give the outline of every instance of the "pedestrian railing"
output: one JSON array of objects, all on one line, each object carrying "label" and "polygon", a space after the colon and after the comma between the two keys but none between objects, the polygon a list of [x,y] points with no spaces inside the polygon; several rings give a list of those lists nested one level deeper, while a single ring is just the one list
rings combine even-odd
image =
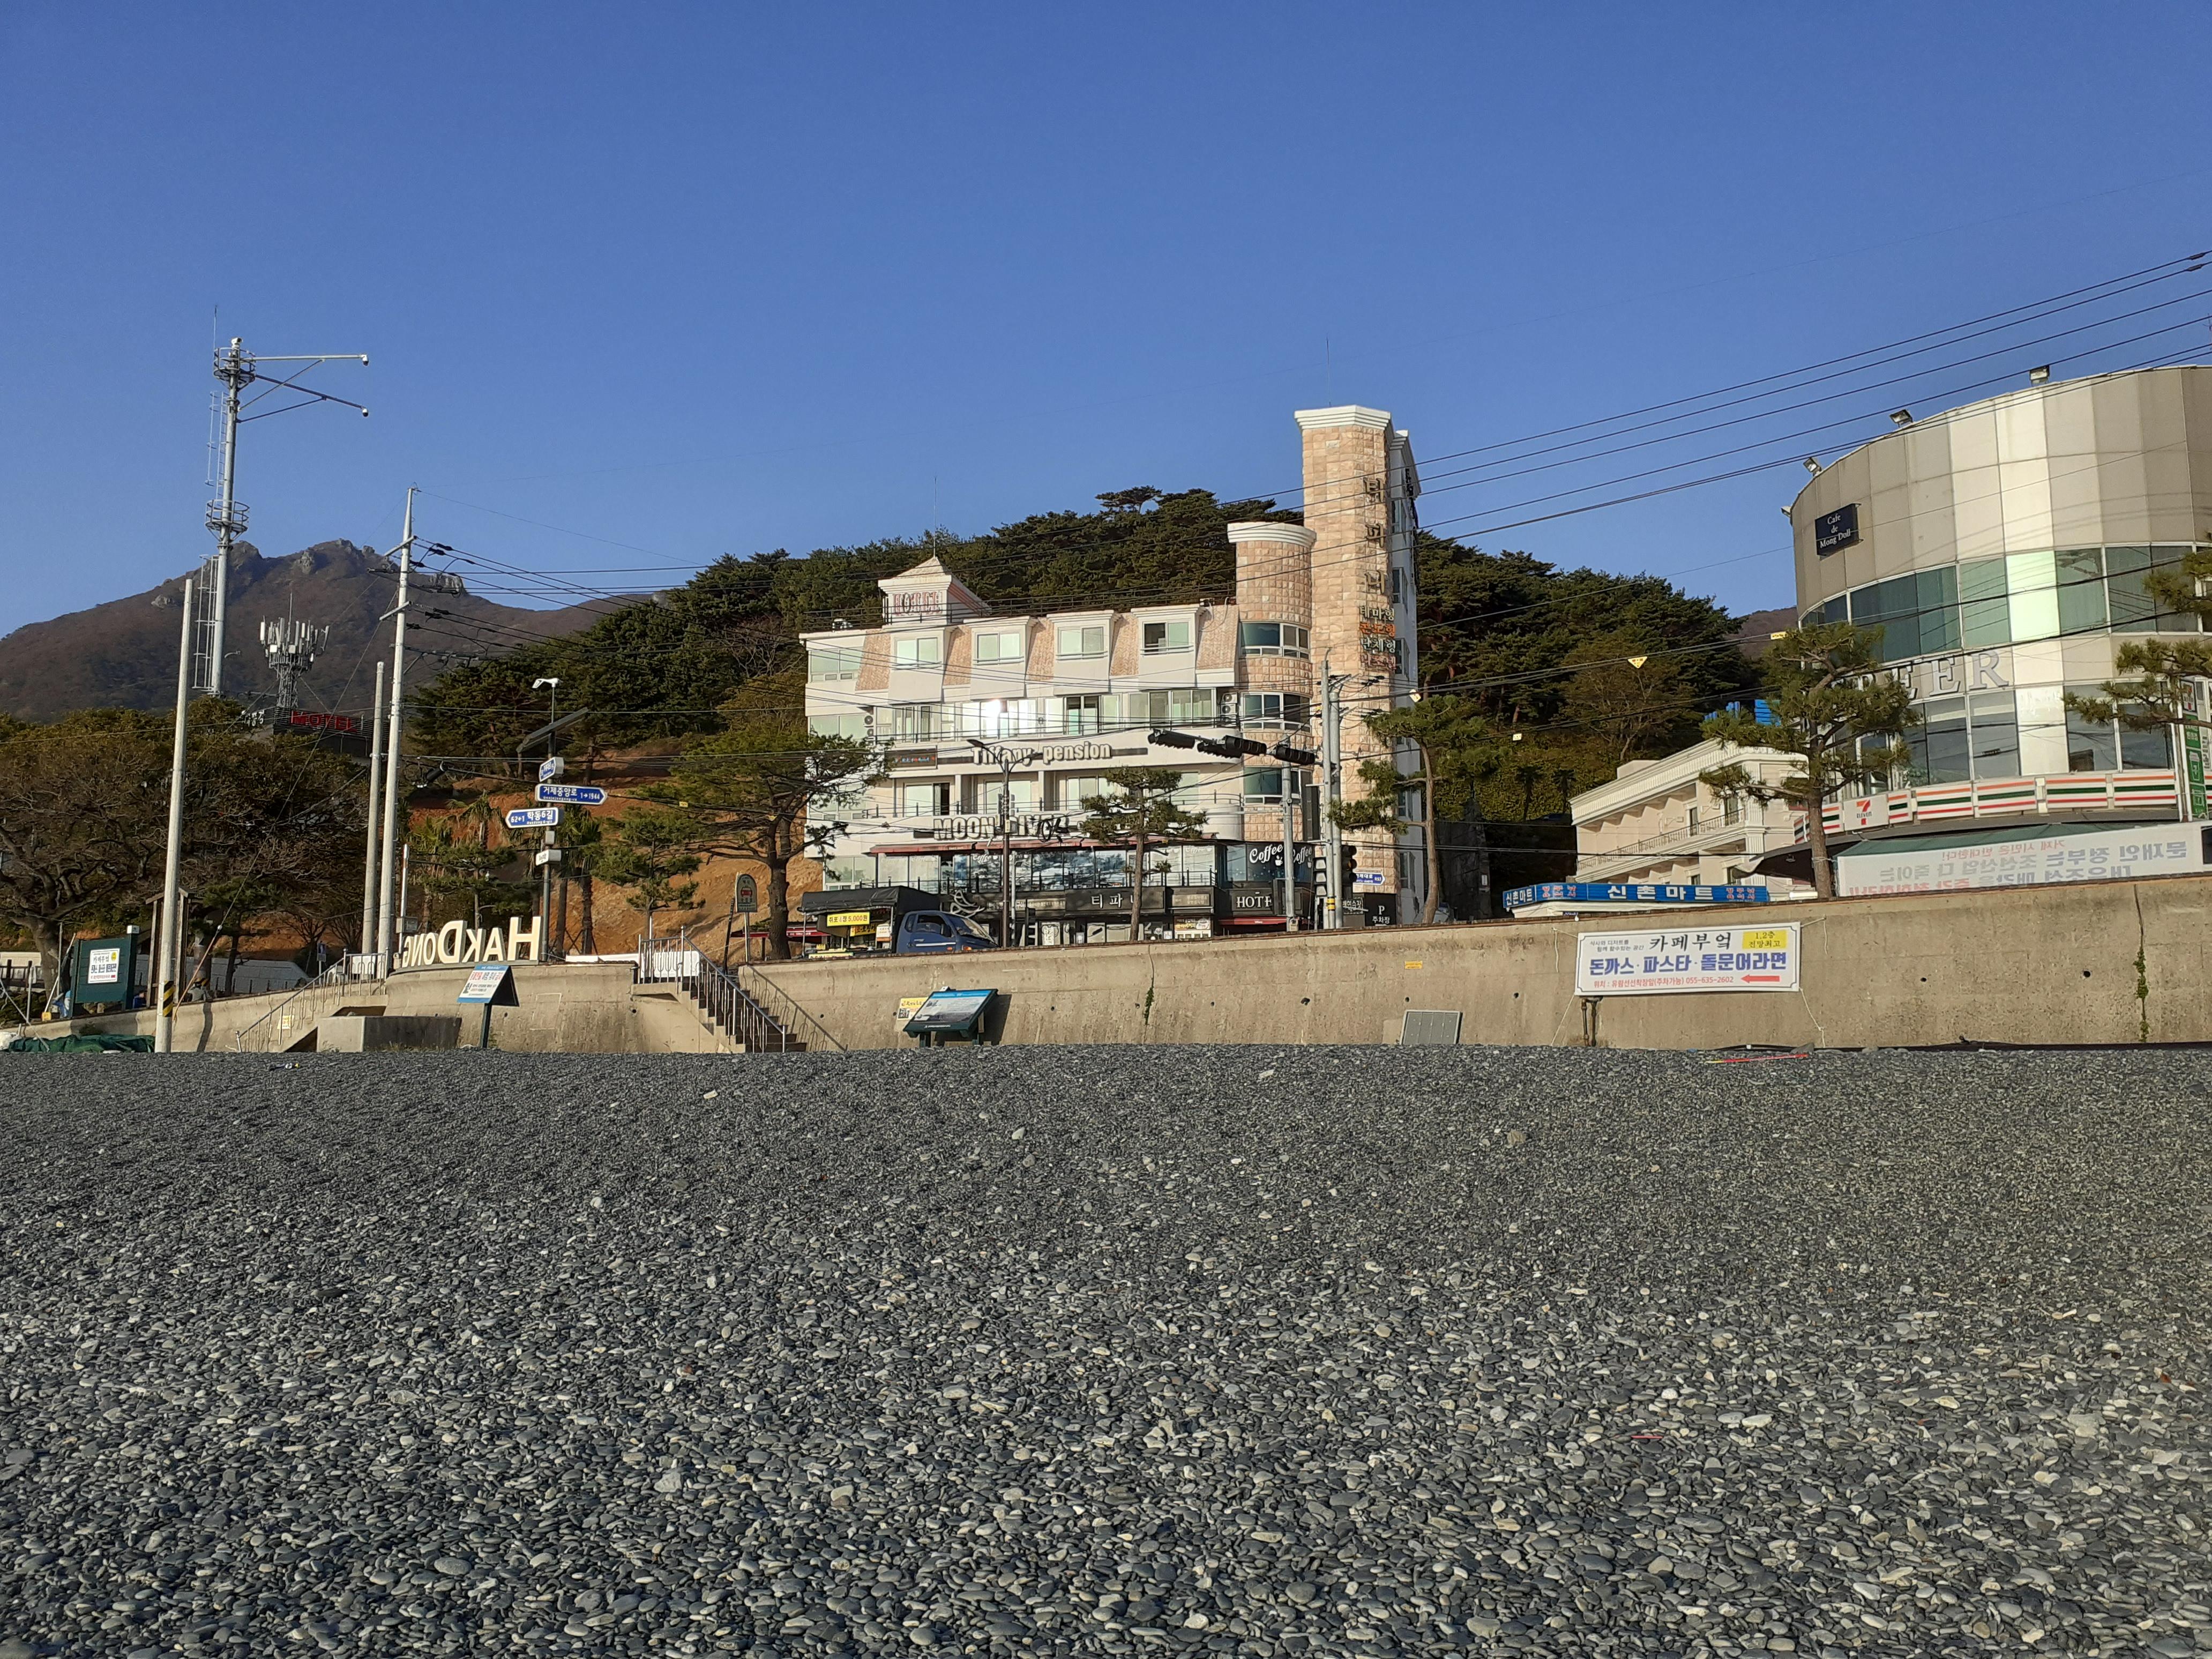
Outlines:
[{"label": "pedestrian railing", "polygon": [[294,1006],[301,999],[319,992],[330,996],[333,1005],[343,1000],[343,993],[349,984],[356,982],[343,959],[313,979],[305,981],[252,1022],[240,1028],[232,1039],[234,1052],[246,1051],[252,1037],[256,1051],[267,1051],[275,1040],[293,1032],[293,1018],[312,1010],[319,1019],[325,1010],[312,1002],[297,1009]]}]

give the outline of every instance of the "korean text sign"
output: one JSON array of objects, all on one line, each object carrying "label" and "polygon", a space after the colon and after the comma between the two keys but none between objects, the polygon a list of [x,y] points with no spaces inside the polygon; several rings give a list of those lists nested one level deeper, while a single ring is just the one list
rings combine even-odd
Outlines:
[{"label": "korean text sign", "polygon": [[1647,931],[1580,933],[1577,938],[1576,982],[1578,994],[1588,996],[1735,991],[1787,991],[1799,988],[1799,924],[1738,927],[1692,927]]}]

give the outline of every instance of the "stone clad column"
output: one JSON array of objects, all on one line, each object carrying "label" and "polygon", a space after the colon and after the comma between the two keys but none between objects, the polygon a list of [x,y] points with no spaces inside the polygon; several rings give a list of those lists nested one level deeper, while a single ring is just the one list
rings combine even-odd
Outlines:
[{"label": "stone clad column", "polygon": [[[1252,623],[1275,623],[1312,630],[1311,553],[1317,537],[1310,527],[1267,521],[1240,521],[1226,526],[1236,552],[1238,625]],[[1239,692],[1274,692],[1318,702],[1313,661],[1307,656],[1253,654],[1240,648],[1237,681]],[[1243,818],[1243,840],[1279,842],[1283,832],[1279,813],[1247,811]],[[1316,747],[1315,731],[1255,729],[1247,735],[1271,745],[1285,738],[1299,747]],[[1258,768],[1269,763],[1255,759],[1247,763]]]},{"label": "stone clad column", "polygon": [[[1310,558],[1312,672],[1318,704],[1318,677],[1324,670],[1354,676],[1342,694],[1340,794],[1349,802],[1370,793],[1358,775],[1361,761],[1389,752],[1364,723],[1365,713],[1393,705],[1400,689],[1392,642],[1396,634],[1390,579],[1392,418],[1386,411],[1348,405],[1296,412],[1303,434],[1305,526],[1316,534]],[[1398,892],[1395,839],[1382,830],[1368,830],[1346,836],[1358,848],[1361,871],[1382,870],[1383,886],[1362,890],[1369,894]]]}]

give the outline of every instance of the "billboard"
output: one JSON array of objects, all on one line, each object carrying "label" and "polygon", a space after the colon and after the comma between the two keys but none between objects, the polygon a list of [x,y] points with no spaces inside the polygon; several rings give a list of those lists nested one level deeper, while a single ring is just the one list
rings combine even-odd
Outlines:
[{"label": "billboard", "polygon": [[1577,993],[1587,996],[1747,991],[1794,991],[1799,988],[1799,925],[1794,923],[1773,926],[1684,927],[1577,934]]},{"label": "billboard", "polygon": [[2208,867],[2204,844],[2212,831],[2199,824],[2167,823],[1998,841],[1966,840],[1930,848],[1917,838],[1890,851],[1879,841],[1865,842],[1838,857],[1837,892],[1844,896],[1946,891],[2200,872]]}]

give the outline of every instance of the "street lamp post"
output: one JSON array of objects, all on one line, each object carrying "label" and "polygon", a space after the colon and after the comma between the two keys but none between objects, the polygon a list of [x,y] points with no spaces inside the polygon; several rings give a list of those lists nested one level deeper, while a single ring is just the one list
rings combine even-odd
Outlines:
[{"label": "street lamp post", "polygon": [[1038,757],[1036,750],[1015,750],[1002,747],[995,748],[980,738],[966,739],[985,761],[995,763],[1001,772],[1001,787],[999,794],[998,812],[1001,858],[1001,947],[1011,947],[1013,886],[1011,855],[1011,781],[1016,769],[1034,763]]}]

